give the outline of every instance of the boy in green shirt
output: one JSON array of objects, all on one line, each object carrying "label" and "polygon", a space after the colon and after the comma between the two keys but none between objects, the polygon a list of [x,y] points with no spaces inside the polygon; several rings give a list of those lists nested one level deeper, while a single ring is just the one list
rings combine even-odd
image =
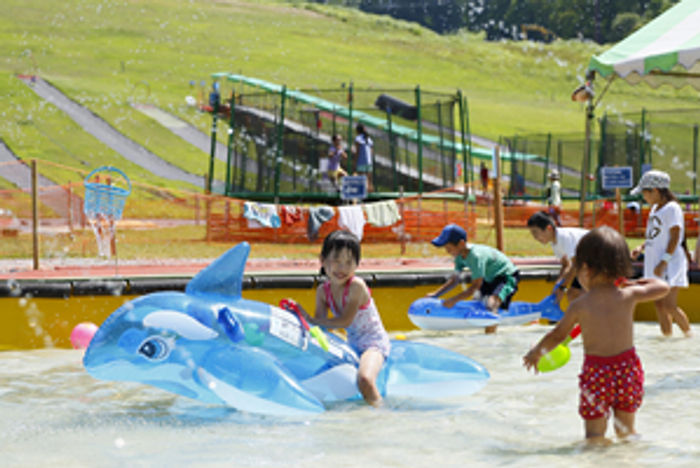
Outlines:
[{"label": "boy in green shirt", "polygon": [[[454,288],[460,281],[460,274],[465,267],[469,268],[471,275],[471,283],[468,289],[443,302],[444,307],[452,308],[458,301],[470,298],[478,291],[480,298],[488,309],[495,313],[500,309],[507,310],[514,295],[517,291],[520,278],[520,274],[516,266],[501,252],[489,246],[473,244],[467,244],[467,235],[465,230],[454,224],[450,224],[443,229],[439,237],[431,241],[435,247],[443,247],[455,260],[455,273],[444,285],[432,293],[428,294],[429,297],[438,297]],[[486,327],[485,333],[495,333],[497,325]]]}]

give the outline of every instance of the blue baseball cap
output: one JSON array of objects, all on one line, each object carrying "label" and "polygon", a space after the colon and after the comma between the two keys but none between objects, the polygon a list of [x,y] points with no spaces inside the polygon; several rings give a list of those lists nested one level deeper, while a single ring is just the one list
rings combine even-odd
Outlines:
[{"label": "blue baseball cap", "polygon": [[441,247],[448,243],[456,244],[463,240],[466,241],[467,239],[467,234],[465,230],[459,226],[455,224],[451,224],[444,227],[440,235],[436,238],[431,241],[432,244],[437,247]]}]

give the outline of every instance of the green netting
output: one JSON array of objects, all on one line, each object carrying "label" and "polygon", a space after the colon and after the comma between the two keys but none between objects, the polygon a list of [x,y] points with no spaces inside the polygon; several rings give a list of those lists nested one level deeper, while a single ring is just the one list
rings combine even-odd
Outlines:
[{"label": "green netting", "polygon": [[604,149],[601,153],[600,165],[624,165],[633,167],[634,179],[637,181],[643,169],[649,167],[667,172],[671,177],[671,189],[678,194],[697,194],[698,129],[700,124],[700,109],[683,109],[681,110],[645,111],[633,114],[623,114],[615,117],[605,116],[601,123],[601,132]]}]

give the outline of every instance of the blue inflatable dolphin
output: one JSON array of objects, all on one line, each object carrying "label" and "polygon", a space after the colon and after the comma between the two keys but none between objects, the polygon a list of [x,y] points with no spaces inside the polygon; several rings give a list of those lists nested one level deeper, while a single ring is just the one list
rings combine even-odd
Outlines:
[{"label": "blue inflatable dolphin", "polygon": [[[299,415],[324,412],[324,403],[359,398],[356,380],[358,357],[345,341],[328,332],[328,352],[303,328],[295,315],[285,310],[241,297],[244,269],[250,248],[246,242],[238,245],[213,262],[190,281],[185,292],[165,292],[150,294],[131,301],[112,313],[95,334],[84,356],[84,365],[89,374],[98,379],[141,382],[208,403],[227,405],[248,412],[282,415]],[[436,347],[413,342],[393,341],[391,354],[378,378],[379,391],[388,396],[437,398],[475,393],[486,384],[489,374],[481,365],[462,355]]]},{"label": "blue inflatable dolphin", "polygon": [[558,304],[555,303],[556,296],[552,293],[542,301],[536,304],[524,302],[512,302],[508,310],[501,310],[498,315],[490,311],[481,301],[476,300],[458,301],[453,308],[444,307],[442,300],[434,298],[422,298],[415,301],[409,308],[409,319],[419,328],[429,330],[451,330],[471,328],[480,328],[495,325],[519,325],[543,318],[555,321],[561,320],[564,315]]}]

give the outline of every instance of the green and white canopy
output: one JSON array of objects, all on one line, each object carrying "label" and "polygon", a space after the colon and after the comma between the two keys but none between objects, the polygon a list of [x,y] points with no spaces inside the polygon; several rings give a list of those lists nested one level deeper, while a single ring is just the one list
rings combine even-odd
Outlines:
[{"label": "green and white canopy", "polygon": [[700,0],[684,0],[639,30],[632,34],[600,56],[593,56],[589,62],[588,69],[606,77],[614,73],[631,84],[645,82],[654,88],[664,84],[670,84],[678,88],[689,84],[700,91]]}]

